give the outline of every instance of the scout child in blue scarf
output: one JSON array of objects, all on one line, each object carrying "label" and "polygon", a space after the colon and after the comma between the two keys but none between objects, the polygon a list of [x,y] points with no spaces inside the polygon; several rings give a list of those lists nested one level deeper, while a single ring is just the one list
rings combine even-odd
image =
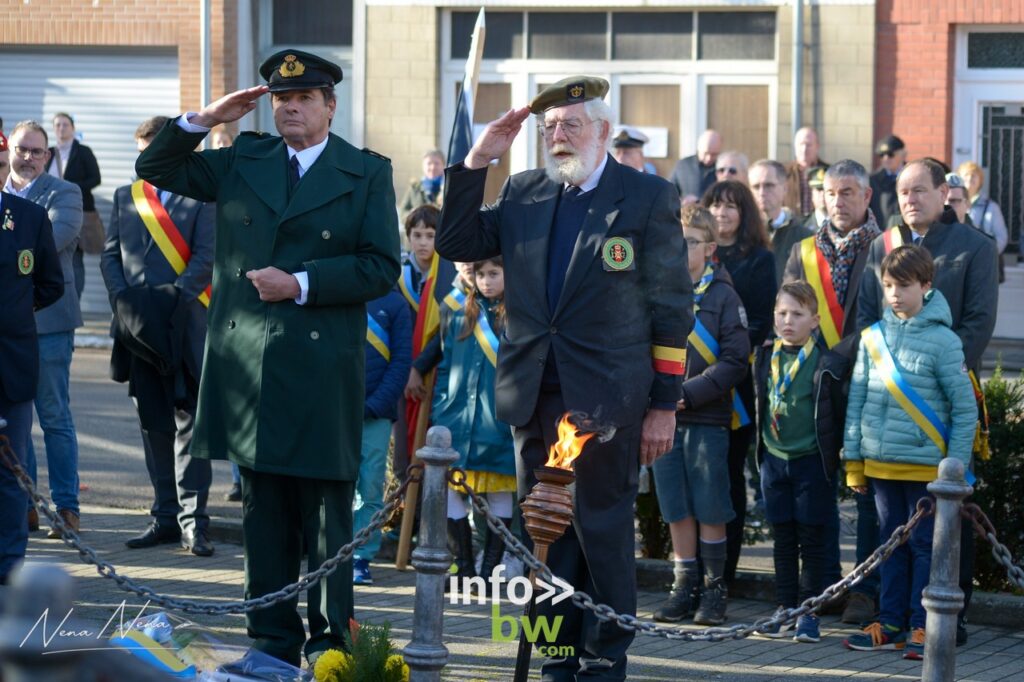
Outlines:
[{"label": "scout child in blue scarf", "polygon": [[[696,624],[719,625],[725,621],[727,591],[723,580],[726,550],[726,525],[735,515],[730,502],[727,453],[733,408],[733,388],[745,378],[750,347],[744,310],[726,269],[711,262],[716,248],[717,227],[710,213],[705,209],[692,204],[683,208],[682,225],[688,249],[688,272],[694,287],[696,325],[687,342],[682,400],[677,405],[675,438],[672,449],[652,464],[661,514],[670,527],[674,558],[674,584],[666,601],[654,613],[655,620],[675,623],[693,615]],[[697,558],[699,528],[700,554],[706,573],[702,591]]]},{"label": "scout child in blue scarf", "polygon": [[[495,376],[499,340],[504,324],[504,271],[501,256],[474,263],[474,288],[467,293],[463,308],[451,312],[441,329],[443,357],[437,368],[432,414],[433,424],[447,427],[452,432],[452,447],[461,455],[455,465],[467,470],[466,481],[477,493],[485,493],[492,512],[508,526],[511,522],[516,485],[514,446],[510,427],[495,418]],[[453,489],[448,490],[448,522],[449,544],[454,554],[459,578],[475,576],[475,568],[467,501]],[[486,577],[502,559],[504,544],[488,530],[480,573]]]},{"label": "scout child in blue scarf", "polygon": [[[935,272],[934,262],[926,248],[903,245],[892,250],[881,263],[881,281],[886,304],[882,320],[863,330],[850,390],[843,459],[846,463],[847,485],[861,493],[871,481],[880,523],[880,537],[887,538],[913,515],[919,500],[929,495],[926,485],[936,479],[938,463],[946,456],[959,459],[969,466],[978,412],[959,337],[952,330],[952,315],[943,293],[931,287]],[[924,653],[926,613],[921,601],[922,591],[929,579],[934,519],[929,515],[914,528],[908,542],[902,545],[880,566],[881,584],[879,619],[844,641],[845,647],[857,650],[904,650],[904,658],[921,660]]]},{"label": "scout child in blue scarf", "polygon": [[[818,300],[814,288],[802,280],[782,284],[777,296],[774,311],[775,340],[771,346],[759,349],[754,364],[758,430],[761,439],[758,451],[766,518],[772,527],[774,568],[776,575],[776,598],[780,610],[797,606],[799,602],[816,595],[826,587],[826,519],[837,512],[834,479],[838,466],[845,411],[844,389],[849,370],[849,360],[830,350],[819,332]],[[813,643],[820,641],[820,627],[817,615],[807,614],[797,620],[794,641]],[[787,637],[793,625],[787,624],[760,631],[760,635],[772,638]]]}]

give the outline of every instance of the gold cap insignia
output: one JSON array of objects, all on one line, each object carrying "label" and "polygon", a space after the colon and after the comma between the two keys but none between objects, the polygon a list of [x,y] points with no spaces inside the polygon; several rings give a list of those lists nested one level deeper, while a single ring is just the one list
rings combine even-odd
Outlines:
[{"label": "gold cap insignia", "polygon": [[284,61],[279,68],[279,72],[282,77],[287,78],[299,76],[303,75],[306,67],[299,61],[295,55],[288,55],[284,57]]},{"label": "gold cap insignia", "polygon": [[569,92],[570,98],[577,99],[583,96],[584,92],[584,89],[582,85],[576,84],[578,85],[571,86]]}]

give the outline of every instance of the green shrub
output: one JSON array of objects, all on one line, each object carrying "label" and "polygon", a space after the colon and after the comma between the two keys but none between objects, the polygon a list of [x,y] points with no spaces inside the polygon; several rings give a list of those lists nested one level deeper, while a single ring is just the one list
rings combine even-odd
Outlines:
[{"label": "green shrub", "polygon": [[[1018,566],[1024,559],[1024,372],[1017,379],[1007,380],[1003,377],[1001,366],[997,366],[993,377],[984,384],[990,426],[989,443],[992,458],[976,461],[975,466],[978,478],[973,496],[968,500],[977,504],[988,516],[995,528],[999,541],[1006,545]],[[976,553],[975,582],[981,589],[989,591],[1013,591],[1004,567],[994,560],[988,540],[978,537],[976,541]]]}]

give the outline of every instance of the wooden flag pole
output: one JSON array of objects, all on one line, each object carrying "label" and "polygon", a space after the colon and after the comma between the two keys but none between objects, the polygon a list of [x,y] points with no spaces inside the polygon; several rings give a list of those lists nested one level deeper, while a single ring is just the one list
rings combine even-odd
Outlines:
[{"label": "wooden flag pole", "polygon": [[[407,488],[404,503],[402,521],[396,555],[395,569],[402,571],[407,570],[409,560],[412,535],[418,501],[420,486],[419,481],[412,481]],[[416,464],[420,463],[415,453],[424,445],[429,423],[434,385],[435,371],[431,369],[424,381],[427,390],[425,399],[421,402],[417,414],[412,450],[410,454],[410,464]]]}]

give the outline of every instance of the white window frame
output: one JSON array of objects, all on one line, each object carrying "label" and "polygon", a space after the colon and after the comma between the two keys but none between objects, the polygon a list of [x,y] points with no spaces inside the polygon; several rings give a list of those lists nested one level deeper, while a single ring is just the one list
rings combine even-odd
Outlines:
[{"label": "white window frame", "polygon": [[[511,83],[512,106],[524,106],[531,98],[538,80],[554,81],[579,73],[603,77],[610,82],[609,103],[618,119],[620,112],[618,105],[620,87],[625,84],[680,85],[680,155],[685,156],[695,153],[697,136],[706,126],[707,86],[723,84],[748,85],[767,85],[769,89],[769,118],[768,149],[771,156],[776,155],[778,119],[778,27],[775,39],[775,60],[696,60],[698,19],[695,14],[692,60],[576,60],[554,59],[481,59],[479,83]],[[455,85],[464,77],[465,59],[450,59],[452,12],[462,10],[462,6],[449,6],[441,11],[440,52],[440,124],[437,143],[441,149],[447,145],[455,109]],[[533,120],[527,120],[525,134],[517,137],[510,151],[510,173],[538,167],[536,127]],[[519,4],[501,10],[524,12],[524,40],[529,40],[526,13],[541,8]],[[625,2],[611,6],[588,6],[589,11],[628,11],[637,7]],[[678,11],[699,11],[696,7],[686,6]],[[664,7],[666,11],[678,8]]]}]

